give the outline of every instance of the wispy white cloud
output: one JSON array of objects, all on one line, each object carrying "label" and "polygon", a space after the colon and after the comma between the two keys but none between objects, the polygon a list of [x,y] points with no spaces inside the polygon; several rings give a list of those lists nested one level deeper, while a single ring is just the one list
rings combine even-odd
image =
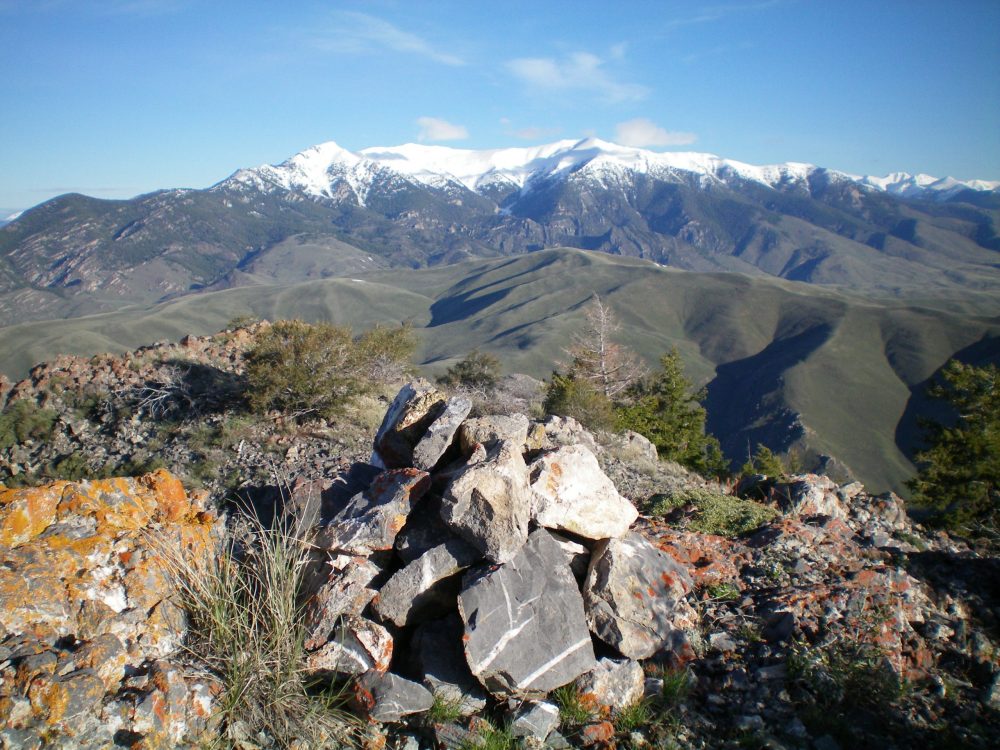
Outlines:
[{"label": "wispy white cloud", "polygon": [[615,141],[622,145],[637,147],[687,145],[693,143],[698,139],[694,133],[669,131],[644,118],[637,118],[632,120],[618,123],[615,129]]},{"label": "wispy white cloud", "polygon": [[788,2],[788,0],[759,0],[755,2],[737,3],[704,7],[691,15],[666,21],[666,29],[670,30],[698,24],[714,22],[738,14],[765,10]]},{"label": "wispy white cloud", "polygon": [[[508,61],[506,67],[513,75],[531,88],[544,91],[586,92],[611,102],[635,101],[644,98],[649,92],[648,88],[639,84],[623,82],[615,79],[605,68],[606,60],[589,52],[576,52],[560,59],[550,58],[519,58]],[[618,54],[624,54],[624,49],[619,49]]]},{"label": "wispy white cloud", "polygon": [[424,116],[417,118],[416,123],[420,128],[417,141],[444,141],[463,140],[469,137],[467,129],[463,126],[454,124],[442,119]]},{"label": "wispy white cloud", "polygon": [[392,51],[420,56],[446,65],[461,66],[466,62],[458,56],[434,47],[424,38],[382,19],[365,13],[350,11],[341,11],[334,14],[334,25],[325,32],[312,34],[312,46],[327,51],[351,54],[372,53],[387,49]]}]

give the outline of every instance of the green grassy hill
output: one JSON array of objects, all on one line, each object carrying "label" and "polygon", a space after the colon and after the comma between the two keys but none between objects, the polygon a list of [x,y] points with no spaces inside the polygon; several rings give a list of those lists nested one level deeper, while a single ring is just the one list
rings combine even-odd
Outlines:
[{"label": "green grassy hill", "polygon": [[1000,358],[1000,317],[988,298],[934,299],[915,304],[869,298],[788,281],[719,273],[705,274],[677,271],[639,260],[577,250],[548,250],[512,258],[484,260],[418,270],[352,271],[353,277],[242,287],[188,296],[160,305],[74,319],[23,324],[0,329],[3,372],[21,378],[32,364],[60,353],[88,354],[129,349],[155,341],[217,331],[236,316],[330,320],[362,329],[378,322],[412,321],[421,337],[419,360],[433,375],[475,347],[498,355],[508,370],[546,377],[561,358],[571,333],[583,325],[583,308],[596,291],[614,308],[623,324],[621,340],[653,363],[664,350],[677,345],[693,380],[708,385],[709,425],[731,457],[738,460],[759,441],[781,450],[796,446],[808,455],[832,454],[873,489],[899,489],[913,470],[904,451],[913,446],[916,413],[924,408],[920,393],[925,382],[955,353],[966,351],[979,360]]}]

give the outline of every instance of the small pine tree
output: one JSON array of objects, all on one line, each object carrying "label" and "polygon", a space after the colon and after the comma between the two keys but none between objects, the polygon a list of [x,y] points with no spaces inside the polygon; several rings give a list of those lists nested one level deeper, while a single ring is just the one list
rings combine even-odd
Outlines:
[{"label": "small pine tree", "polygon": [[683,365],[679,352],[674,348],[661,357],[659,370],[630,389],[628,402],[617,407],[617,422],[620,429],[630,429],[644,435],[656,445],[660,457],[678,462],[705,474],[723,476],[727,471],[718,441],[712,436],[705,433],[706,412],[700,403],[705,397],[704,389],[695,391],[691,382],[683,374]]},{"label": "small pine tree", "polygon": [[741,468],[741,475],[748,476],[758,474],[774,478],[779,478],[790,473],[789,467],[782,461],[781,457],[762,443],[758,443],[754,453]]},{"label": "small pine tree", "polygon": [[1000,517],[1000,372],[996,366],[977,367],[952,360],[942,370],[940,379],[927,389],[931,397],[946,401],[956,412],[954,423],[949,425],[926,421],[922,424],[928,448],[917,453],[915,457],[920,472],[906,484],[913,493],[912,503],[934,510],[937,514],[933,521],[943,526],[958,527],[979,523],[995,528]]},{"label": "small pine tree", "polygon": [[572,374],[564,375],[554,371],[547,388],[543,407],[546,413],[574,418],[589,430],[611,430],[615,425],[615,413],[611,402],[604,393],[594,387],[588,380],[579,379]]}]

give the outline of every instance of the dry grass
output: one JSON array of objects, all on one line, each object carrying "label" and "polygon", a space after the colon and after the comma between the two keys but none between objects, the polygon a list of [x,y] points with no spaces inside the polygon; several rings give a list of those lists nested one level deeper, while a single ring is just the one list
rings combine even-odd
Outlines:
[{"label": "dry grass", "polygon": [[215,678],[223,687],[217,707],[221,721],[216,746],[229,748],[243,739],[266,735],[279,747],[348,747],[356,744],[360,726],[341,708],[342,694],[311,683],[305,671],[304,629],[298,595],[310,547],[295,523],[278,523],[276,528],[266,528],[255,516],[242,512],[233,524],[220,553],[197,561],[176,551],[166,551],[165,557],[180,594],[180,604],[187,614],[189,627],[184,648],[192,667]]}]

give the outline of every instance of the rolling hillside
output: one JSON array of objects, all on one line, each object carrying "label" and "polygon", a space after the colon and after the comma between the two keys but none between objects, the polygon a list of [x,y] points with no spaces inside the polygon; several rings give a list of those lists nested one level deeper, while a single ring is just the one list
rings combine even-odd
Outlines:
[{"label": "rolling hillside", "polygon": [[331,320],[360,329],[378,322],[412,321],[421,337],[420,362],[429,373],[437,373],[475,347],[498,354],[507,369],[544,377],[553,369],[571,332],[582,324],[584,307],[594,291],[611,304],[623,322],[623,340],[652,362],[671,345],[679,347],[692,379],[708,385],[709,426],[731,458],[739,462],[758,441],[783,450],[796,446],[810,458],[833,456],[871,488],[899,490],[912,469],[907,457],[913,446],[916,415],[926,408],[920,395],[925,382],[954,354],[976,361],[1000,360],[1000,316],[972,298],[931,305],[876,299],[800,283],[734,274],[681,272],[641,260],[563,248],[503,259],[483,260],[411,271],[358,269],[349,277],[231,288],[183,297],[155,306],[60,321],[27,323],[0,329],[0,350],[8,353],[2,367],[9,376],[22,377],[33,363],[61,353],[87,354],[128,349],[159,340],[217,331],[238,315]]}]

